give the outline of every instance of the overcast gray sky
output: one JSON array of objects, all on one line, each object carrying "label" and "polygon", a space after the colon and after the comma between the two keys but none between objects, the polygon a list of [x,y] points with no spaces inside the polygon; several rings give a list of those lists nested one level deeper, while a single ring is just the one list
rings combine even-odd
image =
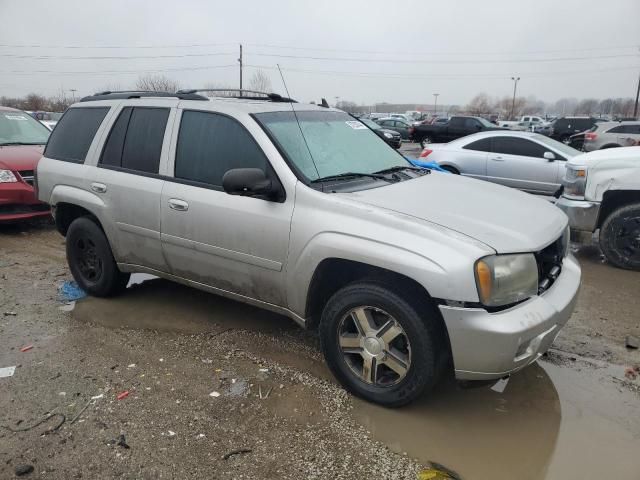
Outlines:
[{"label": "overcast gray sky", "polygon": [[284,91],[275,64],[281,65],[292,97],[304,100],[338,97],[360,103],[381,102],[430,103],[437,91],[440,104],[465,104],[479,91],[497,97],[512,94],[512,75],[521,76],[517,94],[551,101],[564,97],[634,97],[640,69],[640,0],[579,1],[575,0],[458,0],[421,1],[417,0],[225,1],[178,1],[0,0],[0,95],[19,96],[32,92],[52,94],[61,88],[78,90],[76,95],[89,94],[107,86],[131,87],[140,73],[160,72],[178,81],[182,87],[198,87],[210,83],[238,86],[238,43],[244,44],[245,78],[250,78],[257,65],[269,75],[275,91]]}]

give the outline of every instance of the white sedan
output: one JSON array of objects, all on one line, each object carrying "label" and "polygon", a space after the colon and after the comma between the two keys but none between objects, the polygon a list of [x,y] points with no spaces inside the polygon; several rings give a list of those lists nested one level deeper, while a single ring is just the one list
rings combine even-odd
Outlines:
[{"label": "white sedan", "polygon": [[420,160],[433,161],[452,173],[459,174],[516,188],[535,194],[552,195],[558,190],[565,172],[565,161],[582,152],[542,135],[530,132],[506,131],[489,131],[469,135],[445,144],[430,144],[422,151]]}]

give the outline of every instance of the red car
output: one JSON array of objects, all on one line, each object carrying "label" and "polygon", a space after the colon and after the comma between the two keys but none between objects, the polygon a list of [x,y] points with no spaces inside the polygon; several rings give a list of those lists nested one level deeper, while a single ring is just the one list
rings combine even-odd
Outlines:
[{"label": "red car", "polygon": [[50,214],[49,206],[39,201],[34,193],[34,173],[48,138],[50,131],[39,122],[23,111],[0,106],[0,223],[47,216]]}]

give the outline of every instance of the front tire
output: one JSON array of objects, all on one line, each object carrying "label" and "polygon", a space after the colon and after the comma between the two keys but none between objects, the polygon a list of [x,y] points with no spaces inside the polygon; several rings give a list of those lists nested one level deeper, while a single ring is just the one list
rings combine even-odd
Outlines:
[{"label": "front tire", "polygon": [[441,168],[453,174],[458,175],[461,173],[455,168],[451,166],[446,165],[444,166],[441,165]]},{"label": "front tire", "polygon": [[445,339],[440,326],[437,309],[433,306],[410,303],[400,295],[380,284],[374,283],[355,283],[342,288],[329,299],[323,311],[320,326],[321,345],[328,366],[339,381],[348,391],[366,400],[389,407],[398,407],[411,402],[433,387],[439,379],[443,356]]},{"label": "front tire", "polygon": [[423,149],[427,147],[429,144],[433,143],[432,139],[430,136],[426,136],[420,140],[420,144]]},{"label": "front tire", "polygon": [[88,217],[81,217],[74,220],[69,227],[66,238],[66,251],[68,263],[72,274],[79,286],[90,294],[99,297],[106,297],[114,295],[125,289],[131,274],[120,272],[113,257],[109,243],[102,229]]},{"label": "front tire", "polygon": [[640,270],[640,203],[633,204],[621,207],[615,210],[606,218],[601,227],[599,241],[601,249],[608,261],[613,265],[620,268],[634,270]]}]

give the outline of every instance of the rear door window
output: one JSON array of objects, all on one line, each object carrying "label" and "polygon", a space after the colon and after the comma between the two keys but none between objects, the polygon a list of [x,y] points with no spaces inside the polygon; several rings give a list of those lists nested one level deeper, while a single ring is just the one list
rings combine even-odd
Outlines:
[{"label": "rear door window", "polygon": [[179,129],[175,163],[175,178],[203,184],[221,189],[223,176],[227,171],[237,168],[259,168],[267,172],[268,162],[264,154],[248,131],[237,121],[224,115],[210,112],[184,111]]},{"label": "rear door window", "polygon": [[460,117],[453,117],[449,122],[449,127],[453,127],[458,128],[463,127],[465,122],[465,119]]},{"label": "rear door window", "polygon": [[483,152],[491,152],[491,138],[484,138],[468,144],[461,148],[468,150],[471,150]]},{"label": "rear door window", "polygon": [[147,173],[154,174],[158,173],[164,135],[169,112],[169,108],[137,107],[125,107],[114,124],[104,147],[100,161],[102,165],[115,167]]},{"label": "rear door window", "polygon": [[110,107],[86,107],[80,108],[76,107],[68,110],[60,120],[51,134],[45,150],[44,157],[71,162],[80,163],[84,162],[90,146],[97,131],[109,110]]},{"label": "rear door window", "polygon": [[494,137],[492,147],[493,152],[498,153],[521,156],[542,158],[546,150],[544,147],[534,142],[516,137]]}]

